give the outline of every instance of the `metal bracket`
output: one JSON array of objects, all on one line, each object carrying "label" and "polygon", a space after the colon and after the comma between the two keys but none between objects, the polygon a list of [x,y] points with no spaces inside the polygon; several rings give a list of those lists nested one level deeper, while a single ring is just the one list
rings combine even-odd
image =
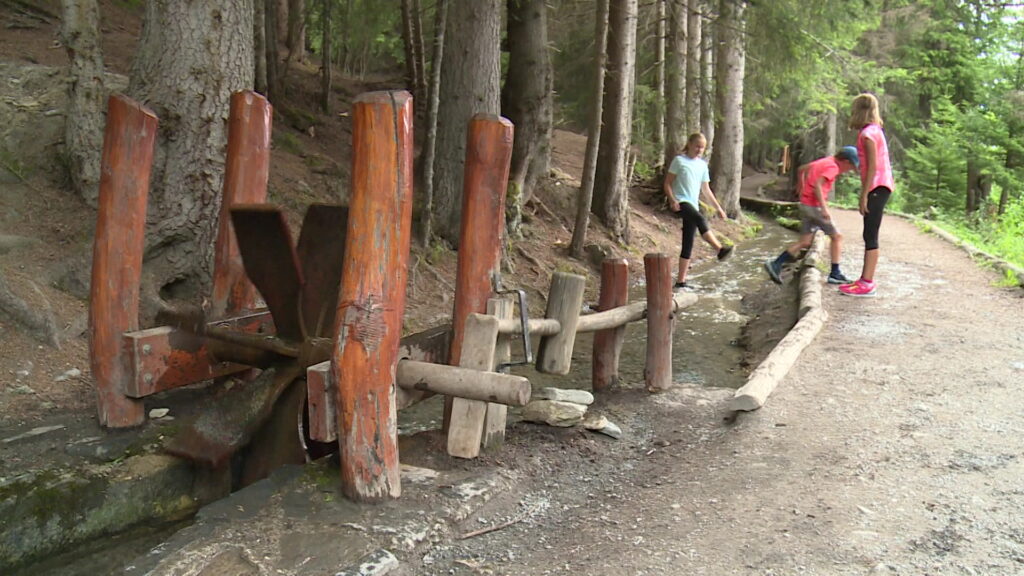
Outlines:
[{"label": "metal bracket", "polygon": [[506,372],[509,367],[530,364],[534,362],[530,341],[529,326],[529,317],[526,292],[522,289],[505,289],[502,285],[500,274],[495,273],[492,279],[494,291],[497,295],[516,294],[519,306],[523,348],[524,354],[524,360],[498,364],[497,369],[498,372]]}]

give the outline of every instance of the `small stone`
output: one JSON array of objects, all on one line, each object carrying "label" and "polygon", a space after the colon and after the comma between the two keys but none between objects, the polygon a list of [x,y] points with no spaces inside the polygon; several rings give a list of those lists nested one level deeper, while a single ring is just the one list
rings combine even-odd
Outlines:
[{"label": "small stone", "polygon": [[563,402],[568,402],[587,406],[594,402],[593,394],[585,390],[571,389],[564,389],[551,387],[547,387],[536,391],[530,396],[534,400],[549,400]]},{"label": "small stone", "polygon": [[169,412],[169,408],[154,408],[149,411],[149,419],[159,419],[167,416]]},{"label": "small stone", "polygon": [[76,368],[72,368],[64,372],[53,380],[56,382],[61,382],[80,377],[82,374],[81,370]]},{"label": "small stone", "polygon": [[586,406],[574,403],[548,400],[534,400],[525,406],[522,413],[522,419],[529,422],[537,422],[559,427],[571,427],[581,422],[586,411]]}]

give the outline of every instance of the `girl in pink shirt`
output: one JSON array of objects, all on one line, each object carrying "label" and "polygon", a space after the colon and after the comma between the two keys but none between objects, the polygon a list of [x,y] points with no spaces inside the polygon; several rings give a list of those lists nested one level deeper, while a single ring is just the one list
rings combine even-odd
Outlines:
[{"label": "girl in pink shirt", "polygon": [[866,93],[858,96],[853,101],[849,128],[858,130],[857,147],[860,164],[861,187],[859,209],[863,217],[863,237],[865,244],[864,262],[860,278],[855,282],[840,286],[840,293],[853,296],[874,296],[876,287],[874,277],[879,255],[878,235],[885,206],[894,188],[893,178],[885,136],[883,130],[878,101],[875,96]]}]

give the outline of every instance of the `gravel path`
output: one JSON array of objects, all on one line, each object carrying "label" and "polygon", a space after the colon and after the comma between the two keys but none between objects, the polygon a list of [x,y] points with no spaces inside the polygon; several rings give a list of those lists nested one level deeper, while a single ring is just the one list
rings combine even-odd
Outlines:
[{"label": "gravel path", "polygon": [[[1020,575],[1024,567],[1024,290],[995,287],[999,275],[975,265],[963,252],[895,217],[883,223],[877,298],[851,298],[826,288],[827,324],[761,410],[732,419],[722,410],[729,392],[682,386],[653,398],[627,390],[599,408],[618,416],[634,436],[615,445],[573,436],[554,449],[537,447],[534,468],[509,472],[533,479],[532,489],[494,504],[492,519],[484,511],[460,532],[513,517],[516,504],[522,516],[512,525],[474,539],[438,543],[424,554],[421,566],[404,565],[408,574],[777,575]],[[849,275],[859,273],[862,254],[859,215],[836,210],[838,221],[848,235],[844,267]]]}]

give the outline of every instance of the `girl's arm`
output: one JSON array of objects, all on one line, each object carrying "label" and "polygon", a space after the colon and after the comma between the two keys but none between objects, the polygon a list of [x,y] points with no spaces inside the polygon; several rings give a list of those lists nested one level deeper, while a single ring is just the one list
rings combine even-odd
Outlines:
[{"label": "girl's arm", "polygon": [[663,186],[663,190],[668,199],[670,209],[674,212],[679,211],[679,204],[672,192],[672,185],[676,177],[676,175],[670,172],[667,172]]},{"label": "girl's arm", "polygon": [[864,145],[865,157],[863,160],[866,166],[865,171],[862,175],[862,183],[859,212],[863,215],[868,213],[867,202],[867,197],[872,188],[873,183],[876,170],[876,149],[875,142],[869,138],[864,138]]},{"label": "girl's arm", "polygon": [[704,182],[702,185],[701,190],[707,198],[709,198],[712,203],[715,207],[719,216],[723,219],[727,219],[727,215],[723,209],[718,202],[716,197],[712,191],[708,182]]}]

